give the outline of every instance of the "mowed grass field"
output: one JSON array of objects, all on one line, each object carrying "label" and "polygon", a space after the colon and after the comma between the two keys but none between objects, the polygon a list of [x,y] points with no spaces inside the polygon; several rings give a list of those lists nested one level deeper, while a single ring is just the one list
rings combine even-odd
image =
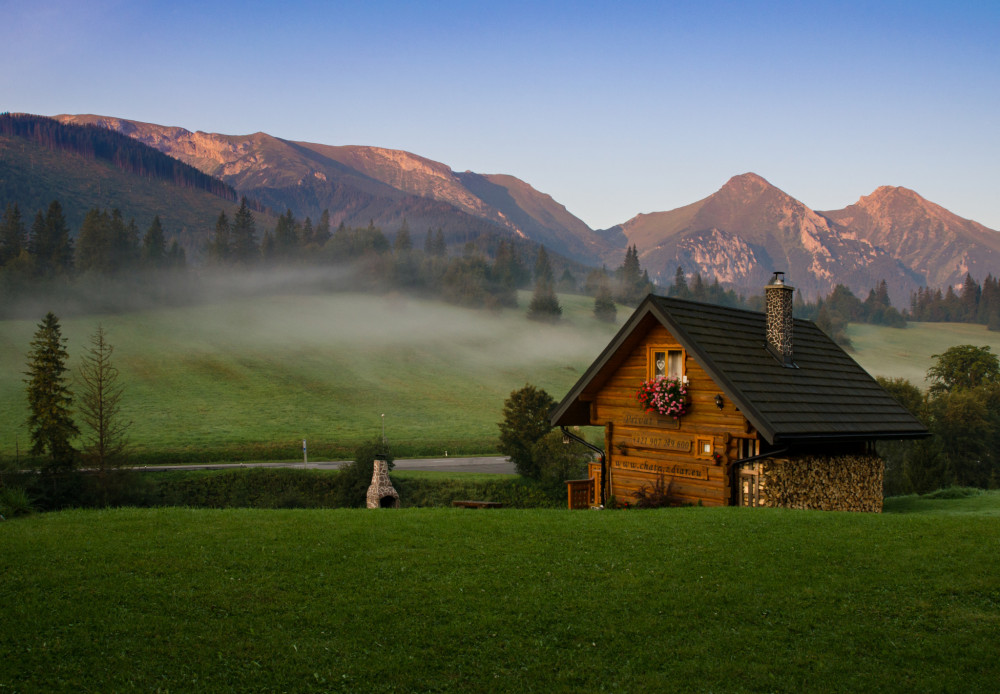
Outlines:
[{"label": "mowed grass field", "polygon": [[851,356],[873,376],[904,377],[923,390],[929,385],[925,380],[926,372],[934,362],[933,355],[942,353],[952,346],[964,344],[979,346],[989,346],[994,354],[1000,355],[1000,332],[989,332],[985,326],[960,323],[910,323],[904,330],[861,324],[850,324],[847,332],[854,346]]},{"label": "mowed grass field", "polygon": [[[72,369],[76,367],[98,322],[103,323],[126,389],[123,414],[133,422],[130,436],[137,462],[275,459],[301,459],[301,440],[307,439],[311,459],[345,459],[359,442],[380,435],[384,416],[386,434],[399,455],[433,455],[494,452],[503,401],[514,390],[529,382],[545,389],[559,401],[608,343],[618,327],[599,323],[592,316],[592,298],[561,295],[565,320],[557,327],[530,322],[524,316],[530,295],[522,291],[520,309],[494,314],[399,296],[290,294],[125,314],[62,319]],[[1000,334],[965,324],[914,324],[903,330],[853,324],[848,331],[857,348],[851,355],[874,375],[905,376],[921,387],[933,356],[958,343],[989,344],[1000,353]],[[0,456],[11,459],[29,447],[24,377],[30,341],[38,321],[0,321]],[[619,323],[630,313],[622,307]]]},{"label": "mowed grass field", "polygon": [[[522,308],[496,314],[392,295],[286,295],[119,315],[62,319],[72,369],[78,364],[99,321],[103,324],[126,390],[122,414],[134,422],[129,436],[139,458],[198,459],[301,458],[301,441],[306,438],[313,458],[348,456],[359,442],[381,435],[384,414],[385,434],[399,452],[408,454],[483,453],[494,451],[502,405],[511,391],[531,382],[561,399],[618,329],[592,318],[592,298],[561,296],[565,319],[556,327],[527,321],[524,315],[530,296],[521,293]],[[0,323],[0,455],[12,457],[28,443],[23,375],[30,343],[38,321],[7,321]]]},{"label": "mowed grass field", "polygon": [[138,691],[561,692],[996,692],[1000,676],[1000,492],[987,492],[966,499],[892,499],[883,515],[735,508],[600,512],[437,509],[286,511],[160,509],[57,512],[0,523],[0,690],[22,692]]}]

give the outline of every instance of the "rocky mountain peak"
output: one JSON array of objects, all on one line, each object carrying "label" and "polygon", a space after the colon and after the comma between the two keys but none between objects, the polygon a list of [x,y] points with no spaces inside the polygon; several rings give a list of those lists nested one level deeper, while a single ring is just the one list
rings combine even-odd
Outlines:
[{"label": "rocky mountain peak", "polygon": [[717,194],[725,194],[753,197],[772,190],[779,190],[758,174],[750,172],[731,177],[722,187]]}]

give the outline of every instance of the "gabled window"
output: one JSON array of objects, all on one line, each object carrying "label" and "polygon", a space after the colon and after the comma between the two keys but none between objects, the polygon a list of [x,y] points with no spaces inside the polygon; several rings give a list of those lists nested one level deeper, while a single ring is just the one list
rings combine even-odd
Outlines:
[{"label": "gabled window", "polygon": [[674,378],[685,381],[685,355],[684,350],[662,346],[649,346],[647,356],[647,376],[648,380],[667,378]]}]

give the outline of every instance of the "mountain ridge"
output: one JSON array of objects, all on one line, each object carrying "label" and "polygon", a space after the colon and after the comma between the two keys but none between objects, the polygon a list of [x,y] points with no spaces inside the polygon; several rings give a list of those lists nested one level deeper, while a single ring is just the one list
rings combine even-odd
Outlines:
[{"label": "mountain ridge", "polygon": [[[354,145],[331,145],[283,140],[263,133],[241,136],[214,134],[88,114],[78,115],[62,114],[54,118],[62,122],[99,125],[123,132],[205,171],[278,210],[295,205],[297,213],[317,216],[325,207],[330,209],[332,222],[359,223],[407,218],[411,227],[443,226],[457,233],[460,227],[491,226],[519,237],[545,243],[551,250],[591,265],[610,249],[594,231],[556,202],[517,178],[500,175],[491,180],[488,174],[458,174],[446,165],[402,150]],[[478,188],[489,189],[495,200],[503,196],[505,204],[498,207],[485,201],[463,184],[473,176],[483,177]],[[427,200],[452,208],[429,206]]]},{"label": "mountain ridge", "polygon": [[554,199],[512,175],[454,171],[445,164],[408,152],[379,147],[292,142],[263,133],[239,136],[206,133],[103,116],[55,116],[64,122],[85,122],[119,130],[210,174],[279,211],[287,207],[302,215],[317,215],[326,206],[333,222],[393,224],[407,218],[411,227],[440,226],[455,236],[489,228],[540,243],[581,263],[617,267],[627,246],[636,244],[642,264],[663,287],[672,283],[677,267],[718,279],[741,292],[756,293],[773,270],[782,269],[807,298],[824,295],[840,282],[862,295],[884,278],[896,305],[905,306],[916,287],[959,285],[968,271],[976,277],[1000,273],[1000,233],[960,217],[904,188],[885,185],[841,210],[815,211],[751,171],[734,176],[712,195],[672,210],[639,214],[609,229],[593,230]]},{"label": "mountain ridge", "polygon": [[[896,306],[907,306],[911,292],[921,285],[961,284],[968,269],[974,266],[980,278],[1000,267],[1000,235],[980,224],[962,219],[912,192],[908,215],[871,215],[866,208],[816,212],[753,172],[731,177],[718,191],[694,203],[672,210],[638,215],[615,228],[638,247],[641,261],[660,284],[670,281],[679,265],[687,273],[698,272],[747,291],[760,286],[774,269],[782,268],[807,297],[827,295],[838,282],[862,294],[885,278]],[[915,240],[907,247],[894,220],[928,219],[932,212],[944,221],[939,224],[958,255],[969,262],[959,263],[946,259],[941,263],[929,234],[910,231]],[[877,200],[896,187],[884,186],[873,194]],[[869,222],[876,218],[890,221],[880,226]]]}]

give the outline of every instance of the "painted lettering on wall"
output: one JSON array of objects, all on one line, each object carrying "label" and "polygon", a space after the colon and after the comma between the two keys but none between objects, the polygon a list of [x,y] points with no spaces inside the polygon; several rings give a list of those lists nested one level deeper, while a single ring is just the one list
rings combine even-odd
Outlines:
[{"label": "painted lettering on wall", "polygon": [[629,445],[637,447],[649,448],[682,452],[691,452],[693,443],[691,438],[673,436],[639,435],[628,438]]},{"label": "painted lettering on wall", "polygon": [[680,425],[680,421],[669,417],[661,417],[652,413],[639,412],[625,414],[623,424],[627,426],[655,427],[660,428],[679,429]]},{"label": "painted lettering on wall", "polygon": [[669,463],[644,459],[620,456],[612,456],[612,467],[616,470],[646,472],[668,476],[708,480],[708,466],[686,463]]}]

